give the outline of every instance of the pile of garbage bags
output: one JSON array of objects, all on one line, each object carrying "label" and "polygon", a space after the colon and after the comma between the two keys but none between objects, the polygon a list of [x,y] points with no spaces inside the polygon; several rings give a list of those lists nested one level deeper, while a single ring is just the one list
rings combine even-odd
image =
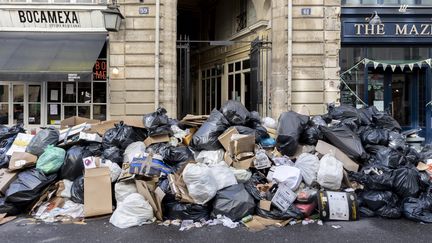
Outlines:
[{"label": "pile of garbage bags", "polygon": [[124,228],[162,221],[206,222],[212,219],[223,219],[241,223],[252,228],[254,220],[265,218],[277,223],[318,217],[322,220],[356,220],[362,217],[406,218],[427,223],[432,222],[432,146],[425,145],[420,152],[409,146],[399,124],[391,116],[372,107],[357,109],[353,107],[329,105],[327,114],[312,117],[291,111],[282,113],[277,120],[267,117],[261,119],[257,112],[248,111],[240,102],[229,100],[219,109],[214,109],[204,123],[195,125],[169,118],[165,109],[161,108],[154,112],[143,116],[142,120],[133,120],[97,122],[80,118],[81,123],[58,128],[44,128],[35,135],[27,134],[21,125],[0,128],[0,212],[9,215],[28,213],[37,219],[50,222],[112,214],[109,222],[117,227]]}]

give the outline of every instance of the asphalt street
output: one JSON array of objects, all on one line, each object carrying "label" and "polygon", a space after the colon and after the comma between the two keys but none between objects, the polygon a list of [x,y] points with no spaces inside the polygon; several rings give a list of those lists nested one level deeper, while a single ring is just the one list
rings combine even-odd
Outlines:
[{"label": "asphalt street", "polygon": [[[109,223],[109,218],[104,218],[88,220],[85,224],[45,224],[19,218],[0,227],[0,242],[60,242],[64,243],[71,242],[75,243],[80,242],[266,242],[387,242],[431,242],[431,235],[432,225],[421,224],[403,219],[393,220],[374,218],[362,219],[355,222],[324,222],[323,226],[316,224],[287,226],[282,228],[272,227],[260,232],[251,232],[246,228],[242,226],[232,229],[221,226],[208,226],[201,228],[196,228],[186,231],[179,231],[179,226],[172,226],[166,227],[155,224],[125,229],[116,228]],[[332,226],[341,226],[336,229]]]}]

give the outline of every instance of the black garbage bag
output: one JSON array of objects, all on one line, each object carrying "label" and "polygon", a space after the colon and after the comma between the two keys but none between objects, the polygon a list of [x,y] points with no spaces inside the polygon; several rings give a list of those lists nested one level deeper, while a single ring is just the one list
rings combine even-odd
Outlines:
[{"label": "black garbage bag", "polygon": [[313,126],[327,126],[327,124],[323,118],[321,117],[323,116],[314,116],[311,118],[311,122]]},{"label": "black garbage bag", "polygon": [[265,127],[258,125],[254,128],[246,127],[247,126],[242,126],[238,125],[240,126],[234,126],[236,129],[240,134],[249,135],[254,135],[256,143],[258,143],[263,139],[268,138],[269,136]]},{"label": "black garbage bag", "polygon": [[8,189],[5,194],[5,198],[6,202],[14,203],[16,205],[27,205],[29,204],[39,197],[44,188],[52,183],[57,178],[57,174],[46,175],[42,172],[34,168],[33,169],[29,169],[19,173],[17,179],[11,183]]},{"label": "black garbage bag", "polygon": [[357,118],[345,118],[347,119],[343,119],[337,126],[345,126],[352,130],[350,131],[356,132],[357,132],[357,131],[359,127]]},{"label": "black garbage bag", "polygon": [[363,144],[364,145],[380,145],[387,146],[389,141],[389,134],[388,130],[382,129],[373,129],[369,128],[364,130],[360,137]]},{"label": "black garbage bag", "polygon": [[393,183],[394,179],[393,170],[387,167],[383,166],[375,165],[370,165],[372,166],[367,166],[363,168],[360,172],[349,172],[349,178],[354,181],[356,181],[364,185],[367,189],[371,190],[386,191],[391,191],[393,188]]},{"label": "black garbage bag", "polygon": [[368,126],[372,124],[373,122],[373,114],[375,114],[376,107],[371,106],[373,107],[363,108],[357,109],[360,119],[361,124],[364,126]]},{"label": "black garbage bag", "polygon": [[12,216],[20,214],[22,212],[12,203],[10,203],[6,202],[4,197],[0,197],[0,214],[6,213],[8,216]]},{"label": "black garbage bag", "polygon": [[155,112],[144,115],[143,120],[144,126],[149,132],[150,136],[157,135],[163,135],[158,133],[159,132],[160,132],[158,128],[164,126],[169,125],[169,119],[167,115],[166,114],[167,112],[165,108],[159,107]]},{"label": "black garbage bag", "polygon": [[401,134],[397,132],[389,132],[389,142],[388,146],[391,148],[396,149],[394,150],[405,151],[408,147],[408,146],[406,142],[406,138]]},{"label": "black garbage bag", "polygon": [[426,192],[422,193],[419,198],[411,197],[404,199],[403,204],[402,202],[403,208],[403,214],[406,218],[417,222],[432,223],[432,188],[429,188]]},{"label": "black garbage bag", "polygon": [[246,126],[251,128],[255,130],[256,143],[258,143],[263,139],[269,138],[270,137],[268,133],[266,128],[261,124],[261,119],[259,113],[255,111],[251,111],[249,121]]},{"label": "black garbage bag", "polygon": [[126,149],[127,146],[134,142],[139,141],[143,141],[147,136],[146,132],[144,129],[132,127],[124,124],[123,122],[118,123],[120,124],[115,124],[115,128],[110,129],[104,134],[103,138],[103,142],[104,148],[109,148],[107,147],[115,146],[122,149]]},{"label": "black garbage bag", "polygon": [[6,154],[12,145],[16,137],[16,135],[14,135],[14,136],[6,138],[2,140],[0,140],[0,168],[7,168],[9,165],[10,157],[12,156],[6,155]]},{"label": "black garbage bag", "polygon": [[215,109],[211,113],[208,119],[198,130],[193,136],[190,146],[196,151],[207,150],[216,150],[222,148],[222,146],[218,140],[218,136],[220,136],[229,126],[228,122],[222,113]]},{"label": "black garbage bag", "polygon": [[395,194],[390,191],[375,191],[372,190],[368,191],[364,191],[360,194],[362,205],[365,205],[377,215],[382,217],[389,218],[400,218],[402,213],[401,207],[398,204],[398,198]]},{"label": "black garbage bag", "polygon": [[99,157],[101,156],[104,149],[101,143],[89,143],[89,144],[85,146],[84,151],[87,151],[90,157],[91,156]]},{"label": "black garbage bag", "polygon": [[295,112],[289,111],[291,112],[285,112],[280,115],[278,122],[278,126],[277,131],[278,135],[276,139],[277,144],[277,148],[283,155],[292,156],[296,152],[299,141],[300,136],[302,133],[308,122],[309,118],[308,116],[302,115]]},{"label": "black garbage bag", "polygon": [[254,198],[245,190],[244,184],[236,184],[218,191],[214,199],[213,204],[213,210],[212,214],[215,218],[219,214],[224,215],[235,221],[241,220],[245,216],[249,215],[253,215],[255,206]]},{"label": "black garbage bag", "polygon": [[422,161],[427,161],[427,159],[432,159],[432,144],[425,144],[420,153],[421,158],[419,159]]},{"label": "black garbage bag", "polygon": [[367,207],[359,206],[359,210],[358,210],[360,214],[361,217],[374,217],[376,216],[375,212],[374,212],[368,208]]},{"label": "black garbage bag", "polygon": [[402,198],[409,197],[413,197],[417,196],[420,190],[420,177],[419,173],[415,168],[403,167],[393,171],[394,177],[393,186],[393,190],[398,196]]},{"label": "black garbage bag", "polygon": [[234,100],[227,100],[222,106],[220,110],[220,111],[231,125],[245,125],[248,121],[250,117],[250,113],[242,103]]},{"label": "black garbage bag", "polygon": [[403,154],[400,152],[391,148],[385,147],[377,152],[375,162],[378,164],[386,166],[390,168],[397,168],[401,166],[406,165],[406,160]]},{"label": "black garbage bag", "polygon": [[354,118],[357,120],[359,120],[359,115],[357,110],[355,107],[347,105],[341,105],[337,107],[336,107],[334,103],[332,103],[328,105],[328,113],[331,118],[335,120],[343,120],[349,118]]},{"label": "black garbage bag", "polygon": [[413,164],[411,165],[417,166],[418,164],[421,160],[421,155],[413,148],[408,148],[407,150],[406,148],[405,155],[406,163],[409,164]]},{"label": "black garbage bag", "polygon": [[303,132],[300,137],[300,143],[306,144],[309,145],[316,145],[318,141],[319,140],[323,139],[322,133],[321,132],[318,127],[314,126],[308,126]]},{"label": "black garbage bag", "polygon": [[388,114],[384,112],[378,112],[373,115],[373,123],[378,127],[387,129],[392,131],[396,131],[400,132],[402,130],[400,125],[393,117]]},{"label": "black garbage bag", "polygon": [[152,152],[154,154],[162,154],[164,150],[172,146],[168,143],[156,143],[149,146],[147,146],[145,150],[147,153]]},{"label": "black garbage bag", "polygon": [[164,219],[169,220],[173,220],[177,219],[184,220],[192,220],[196,222],[202,220],[210,220],[210,214],[211,210],[208,205],[200,205],[196,204],[184,203],[175,200],[175,196],[171,194],[166,194],[162,201],[163,215]]},{"label": "black garbage bag", "polygon": [[60,134],[58,130],[57,129],[52,127],[47,127],[49,128],[44,129],[39,132],[32,138],[30,142],[26,148],[26,152],[30,153],[39,157],[44,151],[47,146],[50,145],[54,145],[58,143]]},{"label": "black garbage bag", "polygon": [[18,133],[25,133],[24,125],[21,123],[20,123],[8,128],[7,126],[1,125],[0,130],[0,141],[11,137],[15,137]]},{"label": "black garbage bag", "polygon": [[364,149],[361,142],[360,138],[351,130],[347,126],[342,125],[342,126],[330,128],[326,127],[320,127],[320,129],[323,133],[325,138],[332,144],[338,148],[348,156],[356,161],[366,161],[369,156]]},{"label": "black garbage bag", "polygon": [[260,216],[266,218],[268,218],[278,220],[285,220],[293,218],[296,219],[300,219],[304,218],[304,216],[302,212],[298,208],[291,204],[286,212],[282,212],[282,211],[273,206],[271,206],[270,211],[265,210],[261,208],[258,205],[255,209],[255,213]]},{"label": "black garbage bag", "polygon": [[60,173],[60,179],[67,179],[71,181],[73,181],[80,176],[84,175],[83,174],[84,167],[83,162],[84,151],[83,147],[76,145],[72,147],[66,152],[66,155],[65,160],[61,168]]},{"label": "black garbage bag", "polygon": [[160,126],[154,129],[149,130],[148,132],[148,136],[166,135],[170,135],[170,137],[173,133],[171,127],[171,125],[162,125],[164,126]]},{"label": "black garbage bag", "polygon": [[83,204],[84,204],[84,176],[80,176],[74,180],[71,189],[71,200],[76,203]]},{"label": "black garbage bag", "polygon": [[121,166],[123,162],[123,160],[122,151],[118,148],[114,146],[113,146],[104,150],[102,154],[102,158],[105,159],[109,160],[120,165]]},{"label": "black garbage bag", "polygon": [[182,162],[189,161],[194,161],[194,157],[193,154],[188,147],[183,146],[175,147],[171,146],[167,146],[160,150],[160,154],[163,158],[164,163],[171,166],[174,166]]},{"label": "black garbage bag", "polygon": [[365,150],[370,154],[375,155],[380,151],[388,148],[387,146],[377,145],[370,145],[368,144],[364,146]]}]

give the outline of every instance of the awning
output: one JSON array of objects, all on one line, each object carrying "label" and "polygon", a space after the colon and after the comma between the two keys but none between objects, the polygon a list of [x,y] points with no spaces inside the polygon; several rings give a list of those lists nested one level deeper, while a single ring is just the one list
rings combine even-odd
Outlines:
[{"label": "awning", "polygon": [[0,32],[0,81],[90,81],[92,76],[93,67],[106,40],[107,33],[103,32],[83,33],[61,33],[57,32],[53,33],[39,32]]}]

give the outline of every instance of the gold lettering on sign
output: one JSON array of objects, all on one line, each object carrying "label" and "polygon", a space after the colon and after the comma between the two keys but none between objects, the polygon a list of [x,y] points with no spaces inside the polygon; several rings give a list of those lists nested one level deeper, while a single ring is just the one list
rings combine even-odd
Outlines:
[{"label": "gold lettering on sign", "polygon": [[399,24],[396,24],[396,30],[395,34],[398,35],[407,35],[407,24],[404,24],[402,28],[401,28]]},{"label": "gold lettering on sign", "polygon": [[411,28],[410,33],[408,34],[413,35],[413,34],[418,35],[419,34],[416,26],[414,24]]},{"label": "gold lettering on sign", "polygon": [[421,35],[427,35],[431,34],[429,30],[430,25],[428,24],[421,24],[421,30],[422,28]]},{"label": "gold lettering on sign", "polygon": [[356,29],[356,35],[361,35],[361,28],[364,27],[364,24],[354,24],[354,26]]},{"label": "gold lettering on sign", "polygon": [[367,24],[365,26],[365,35],[374,35],[375,33],[375,25]]},{"label": "gold lettering on sign", "polygon": [[377,34],[380,35],[384,35],[385,33],[384,28],[384,24],[379,24],[377,27]]}]

